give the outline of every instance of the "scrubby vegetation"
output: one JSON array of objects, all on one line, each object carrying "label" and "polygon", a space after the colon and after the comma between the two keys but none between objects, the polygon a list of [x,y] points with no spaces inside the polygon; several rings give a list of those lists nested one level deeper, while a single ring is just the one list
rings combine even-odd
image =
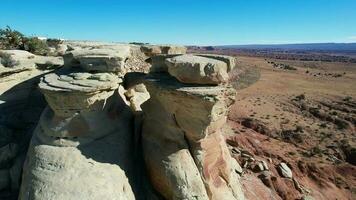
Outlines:
[{"label": "scrubby vegetation", "polygon": [[47,42],[39,39],[40,38],[34,37],[27,37],[23,34],[18,31],[11,29],[8,25],[5,29],[0,29],[0,49],[15,50],[26,50],[34,54],[41,55],[46,55],[50,54],[49,48]]},{"label": "scrubby vegetation", "polygon": [[9,27],[8,26],[4,29],[0,29],[0,48],[3,49],[18,49],[22,48],[23,44],[23,40],[24,36],[23,34],[15,30],[13,30]]},{"label": "scrubby vegetation", "polygon": [[271,65],[275,68],[287,70],[296,70],[298,69],[294,67],[287,64],[281,63],[277,63],[272,61],[268,61],[269,64],[273,64]]},{"label": "scrubby vegetation", "polygon": [[39,39],[35,37],[29,38],[24,37],[23,42],[24,40],[24,48],[21,50],[25,50],[37,55],[47,55],[49,54],[49,50],[48,46],[46,42]]},{"label": "scrubby vegetation", "polygon": [[0,52],[0,60],[1,64],[5,67],[10,67],[10,68],[15,66],[16,64],[17,66],[17,62],[11,58],[12,57],[8,54]]}]

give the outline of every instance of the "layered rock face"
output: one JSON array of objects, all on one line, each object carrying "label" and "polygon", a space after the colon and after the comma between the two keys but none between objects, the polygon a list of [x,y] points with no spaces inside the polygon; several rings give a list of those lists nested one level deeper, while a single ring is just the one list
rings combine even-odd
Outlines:
[{"label": "layered rock face", "polygon": [[130,48],[126,46],[119,46],[114,48],[98,49],[87,49],[77,48],[66,53],[65,60],[65,68],[44,76],[39,84],[39,88],[44,95],[49,105],[44,111],[36,128],[30,145],[24,169],[22,186],[19,199],[135,199],[133,188],[135,184],[134,172],[133,116],[132,111],[119,94],[119,90],[122,80],[118,75],[125,72],[125,61],[129,56]]},{"label": "layered rock face", "polygon": [[91,74],[84,72],[73,71],[65,69],[58,72],[46,75],[40,82],[39,87],[44,94],[49,105],[42,114],[41,118],[32,139],[24,169],[23,182],[19,199],[135,199],[127,176],[132,165],[130,161],[132,145],[131,140],[132,134],[131,113],[129,109],[122,101],[116,93],[119,86],[119,80],[116,76],[106,73]]},{"label": "layered rock face", "polygon": [[[244,199],[239,179],[240,166],[230,155],[221,130],[226,125],[227,111],[232,102],[234,91],[226,85],[229,72],[234,64],[230,57],[185,55],[186,48],[173,46],[98,45],[68,44],[68,49],[64,55],[64,67],[42,77],[38,85],[48,104],[41,116],[32,138],[25,163],[19,199],[41,200],[46,199],[176,199]],[[142,63],[149,57],[152,65],[150,75],[135,72],[148,72],[147,66]],[[0,181],[0,185],[9,184]]]},{"label": "layered rock face", "polygon": [[42,75],[63,64],[63,57],[38,56],[25,51],[17,50],[0,50],[0,79],[0,199],[16,199],[21,181],[22,167],[25,159],[29,141],[31,137],[33,130],[36,126],[41,113],[46,105],[45,99],[38,89],[38,83]]},{"label": "layered rock face", "polygon": [[[227,108],[232,103],[230,98],[235,93],[222,84],[216,86],[206,85],[209,74],[200,73],[194,74],[196,68],[204,71],[204,68],[213,66],[216,72],[213,76],[219,76],[227,73],[226,63],[217,60],[207,59],[203,57],[184,55],[183,59],[179,56],[165,59],[168,64],[168,73],[153,74],[147,78],[145,84],[151,96],[149,100],[143,104],[144,117],[142,137],[143,152],[149,177],[155,189],[167,199],[245,199],[239,181],[239,175],[235,172],[240,167],[231,156],[221,133],[222,127],[226,125]],[[186,79],[178,78],[183,74],[189,73],[190,69],[193,74],[187,83],[183,83]],[[178,63],[172,67],[179,68],[173,72],[169,68],[172,62]],[[196,85],[187,84],[192,82]],[[213,82],[217,84],[224,82]]]},{"label": "layered rock face", "polygon": [[119,44],[109,43],[96,43],[70,42],[68,44],[69,48],[64,55],[65,66],[80,66],[88,71],[93,72],[112,72],[116,73],[121,76],[123,76],[129,72],[148,72],[150,65],[144,61],[149,57],[142,51],[141,52],[140,46],[136,45]]}]

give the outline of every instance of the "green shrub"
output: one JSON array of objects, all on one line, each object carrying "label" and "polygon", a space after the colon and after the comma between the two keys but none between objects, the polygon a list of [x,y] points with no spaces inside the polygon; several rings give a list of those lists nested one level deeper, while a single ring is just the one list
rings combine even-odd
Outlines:
[{"label": "green shrub", "polygon": [[31,37],[33,38],[24,38],[24,50],[25,50],[37,55],[47,55],[49,53],[49,49],[47,44],[46,42],[35,37]]},{"label": "green shrub", "polygon": [[15,30],[13,30],[8,26],[4,29],[0,29],[0,49],[21,49],[23,42],[24,35],[21,33]]},{"label": "green shrub", "polygon": [[[46,41],[43,41],[35,37],[26,37],[21,33],[15,30],[13,30],[8,26],[4,29],[0,29],[0,49],[12,49],[25,50],[38,55],[46,55],[49,53],[49,49],[47,44]],[[59,41],[52,41],[53,43],[57,43]]]}]

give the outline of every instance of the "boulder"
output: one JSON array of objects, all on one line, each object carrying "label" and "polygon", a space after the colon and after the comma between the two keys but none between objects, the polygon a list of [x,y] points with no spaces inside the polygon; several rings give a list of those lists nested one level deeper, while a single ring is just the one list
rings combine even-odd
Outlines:
[{"label": "boulder", "polygon": [[106,101],[110,96],[112,96],[119,85],[120,79],[113,75],[112,74],[104,73],[91,74],[86,72],[73,72],[69,73],[66,69],[58,72],[49,74],[42,78],[42,80],[39,84],[40,89],[46,98],[48,103],[57,116],[65,117],[72,116],[76,113],[84,111],[90,111],[99,110],[105,107]]},{"label": "boulder", "polygon": [[286,165],[288,164],[286,164],[282,162],[282,163],[279,164],[277,168],[281,176],[287,178],[292,178],[292,173],[291,169]]},{"label": "boulder", "polygon": [[161,54],[185,54],[187,50],[187,48],[183,46],[169,45],[144,45],[142,46],[141,47],[141,51],[150,57],[155,56]]},{"label": "boulder", "polygon": [[236,62],[236,58],[234,57],[224,55],[212,54],[195,54],[198,56],[207,57],[205,58],[210,58],[222,61],[226,63],[227,65],[227,72],[229,72],[234,69],[237,63]]},{"label": "boulder", "polygon": [[172,58],[180,55],[182,54],[159,54],[161,55],[156,55],[151,57],[151,65],[150,72],[168,72],[168,66],[165,60],[168,58]]},{"label": "boulder", "polygon": [[202,84],[206,84],[217,85],[228,81],[227,64],[221,61],[209,58],[191,55],[182,55],[171,58],[166,59],[166,63],[168,66],[168,70],[169,74],[178,79],[180,82],[185,83]]},{"label": "boulder", "polygon": [[261,162],[263,166],[264,170],[269,170],[269,169],[268,165],[266,161],[262,160]]},{"label": "boulder", "polygon": [[264,166],[263,166],[262,162],[258,162],[254,167],[254,171],[256,172],[260,172],[264,170]]},{"label": "boulder", "polygon": [[150,98],[150,95],[147,90],[144,84],[138,84],[133,87],[129,88],[125,93],[125,95],[129,100],[130,103],[129,104],[133,111],[142,111],[141,106],[142,104]]},{"label": "boulder", "polygon": [[122,72],[123,74],[125,71],[125,63],[126,59],[130,56],[130,46],[126,45],[118,45],[114,46],[106,46],[94,48],[76,48],[70,51],[67,51],[64,57],[64,62],[66,66],[79,66],[87,71],[92,72],[90,71],[99,72],[114,72],[118,73]]},{"label": "boulder", "polygon": [[[141,50],[141,46],[133,44],[100,42],[80,41],[65,41],[64,43],[68,48],[64,56],[65,66],[71,67],[72,66],[81,66],[83,63],[85,68],[90,71],[110,72],[110,71],[123,76],[128,72],[149,72],[150,64],[146,61],[149,57]],[[80,62],[79,57],[84,57],[80,59],[84,62],[82,63]]]},{"label": "boulder", "polygon": [[237,159],[231,159],[232,164],[232,168],[236,173],[241,174],[242,174],[243,170],[239,163],[235,160]]},{"label": "boulder", "polygon": [[235,172],[236,167],[230,154],[225,141],[221,133],[221,127],[226,124],[227,106],[225,98],[235,92],[233,92],[221,86],[207,87],[192,87],[179,82],[175,79],[167,74],[158,74],[147,77],[145,84],[151,96],[151,98],[142,105],[144,116],[142,131],[142,136],[143,152],[148,173],[151,181],[156,190],[167,199],[243,199],[243,195],[239,181],[239,175]]},{"label": "boulder", "polygon": [[35,55],[27,51],[21,50],[0,50],[0,54],[1,60],[2,65],[9,68],[21,67],[28,68],[35,68]]},{"label": "boulder", "polygon": [[150,57],[153,56],[160,54],[162,54],[162,51],[160,47],[159,46],[151,45],[142,45],[144,46],[140,46],[142,47],[140,48],[142,52],[146,54],[146,55]]},{"label": "boulder", "polygon": [[160,47],[161,49],[162,54],[186,54],[187,48],[183,46],[169,45],[163,45]]}]

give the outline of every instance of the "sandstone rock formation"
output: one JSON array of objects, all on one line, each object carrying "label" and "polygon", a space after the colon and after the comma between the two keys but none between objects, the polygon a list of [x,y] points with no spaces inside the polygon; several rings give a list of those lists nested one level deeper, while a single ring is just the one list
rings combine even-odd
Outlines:
[{"label": "sandstone rock formation", "polygon": [[198,56],[207,57],[205,58],[210,58],[222,61],[226,63],[227,65],[227,70],[228,72],[232,71],[235,67],[237,63],[235,57],[228,56],[215,54],[195,54]]},{"label": "sandstone rock formation", "polygon": [[155,56],[161,54],[185,54],[187,50],[187,48],[183,46],[165,45],[145,45],[141,46],[142,53],[143,52],[148,56],[150,57]]},{"label": "sandstone rock formation", "polygon": [[227,81],[228,79],[227,68],[227,64],[221,61],[214,59],[191,55],[183,55],[170,58],[166,59],[165,61],[168,66],[168,70],[169,74],[173,76],[183,83],[208,84],[212,84],[216,85]]},{"label": "sandstone rock formation", "polygon": [[78,64],[83,68],[88,71],[112,72],[119,72],[123,71],[125,61],[128,57],[130,53],[130,49],[129,46],[113,46],[115,47],[99,48],[95,49],[89,48],[78,48],[70,51],[66,53],[65,57],[66,65],[72,66]]},{"label": "sandstone rock formation", "polygon": [[38,122],[41,113],[46,104],[45,100],[38,89],[38,83],[41,76],[51,70],[55,69],[63,64],[63,57],[39,56],[24,51],[14,50],[0,50],[0,61],[6,65],[0,65],[0,156],[0,171],[4,173],[4,176],[0,176],[0,182],[3,183],[0,190],[0,199],[16,199],[21,181],[22,168],[28,147],[28,143],[31,137],[34,128]]},{"label": "sandstone rock formation", "polygon": [[[33,118],[37,126],[34,130],[25,162],[19,199],[163,199],[245,199],[238,177],[242,172],[240,165],[231,157],[222,133],[222,127],[226,125],[227,109],[232,102],[233,91],[226,86],[227,72],[232,68],[233,62],[229,57],[214,57],[186,55],[186,47],[125,44],[78,42],[64,42],[64,67],[51,72],[41,64],[49,64],[48,59],[55,59],[29,55],[25,52],[17,53],[15,69],[26,65],[29,71],[11,72],[22,74],[40,70],[37,78],[30,82],[32,88],[42,76],[38,85],[48,104],[37,123],[37,117]],[[9,134],[2,130],[0,140],[0,188],[18,188],[22,163],[25,157],[21,146],[6,139],[8,135],[13,135],[11,129]],[[28,100],[23,96],[32,96],[32,90],[20,97],[10,94],[1,96],[8,108],[10,99]],[[51,63],[55,66],[63,66],[63,59]],[[44,105],[40,105],[36,113],[40,113]],[[150,75],[132,72],[147,72],[151,71]],[[2,160],[7,165],[6,169],[1,166]],[[7,130],[7,125],[2,127],[0,122],[0,129]],[[36,89],[36,100],[39,93]],[[12,165],[7,166],[10,159]],[[10,68],[5,65],[0,68]],[[32,133],[32,129],[25,129]]]},{"label": "sandstone rock formation", "polygon": [[20,199],[135,199],[127,177],[132,167],[131,158],[131,139],[132,135],[131,118],[131,112],[118,96],[116,91],[119,85],[119,80],[113,75],[107,73],[91,74],[79,71],[69,71],[65,69],[55,73],[49,74],[44,77],[39,85],[47,100],[49,107],[43,112],[39,123],[32,139],[24,169],[23,181],[20,195]]},{"label": "sandstone rock formation", "polygon": [[143,72],[148,72],[149,65],[145,61],[148,57],[141,51],[139,46],[135,45],[119,44],[104,44],[84,45],[80,43],[70,43],[69,46],[70,46],[69,50],[65,53],[64,58],[65,66],[78,66],[90,72],[113,72],[123,76],[128,72],[138,71]]},{"label": "sandstone rock formation", "polygon": [[240,187],[238,175],[235,171],[235,167],[234,162],[229,153],[224,139],[221,134],[221,128],[225,125],[227,108],[230,103],[229,98],[231,94],[229,90],[222,86],[206,86],[196,87],[179,82],[167,74],[158,74],[147,78],[146,85],[151,97],[147,102],[143,104],[144,118],[142,135],[143,145],[143,152],[150,179],[156,190],[160,192],[166,199],[244,199],[243,194]]}]

